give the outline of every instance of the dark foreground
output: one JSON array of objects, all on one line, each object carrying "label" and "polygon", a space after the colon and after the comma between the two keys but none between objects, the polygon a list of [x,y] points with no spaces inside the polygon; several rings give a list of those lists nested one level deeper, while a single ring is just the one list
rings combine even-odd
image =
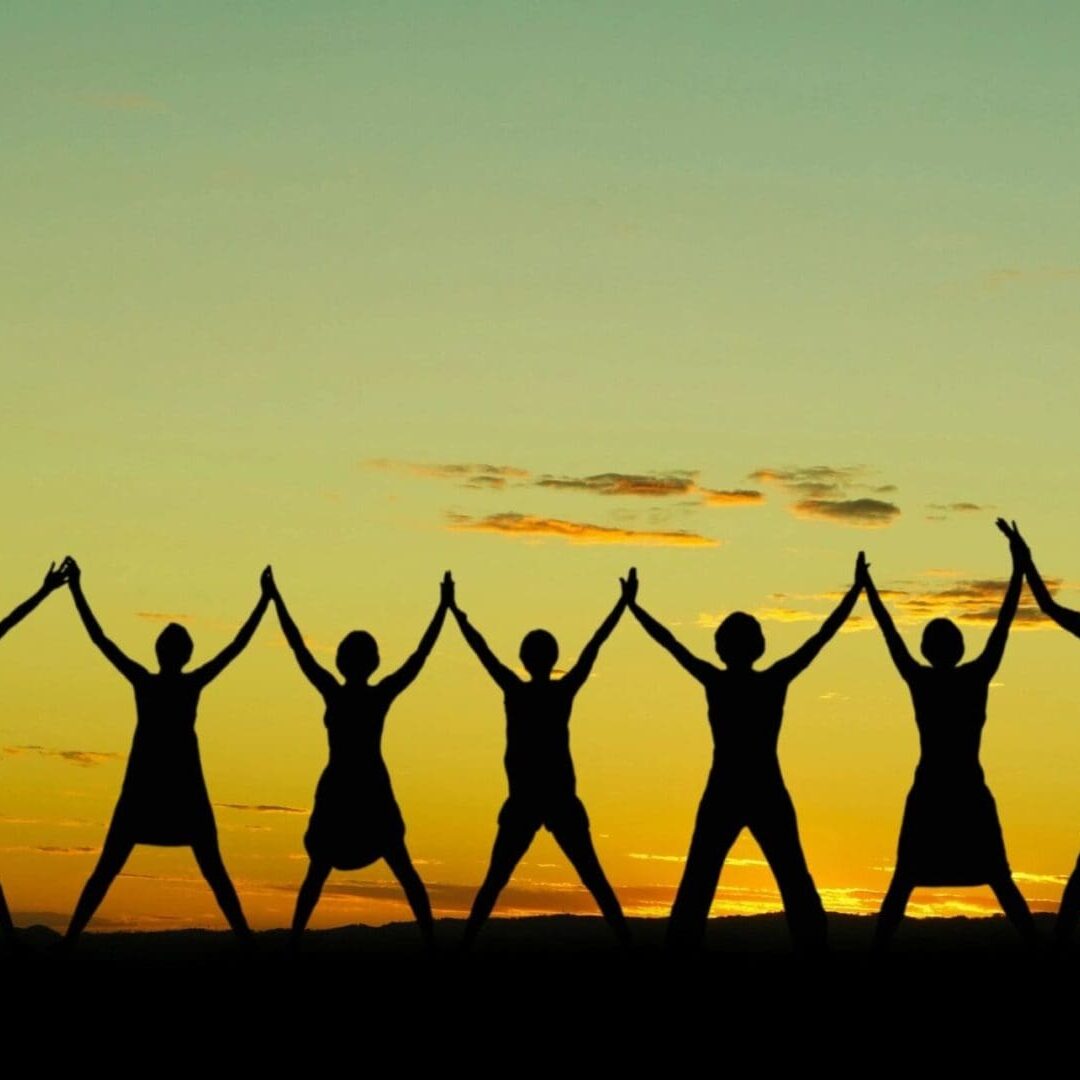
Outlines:
[{"label": "dark foreground", "polygon": [[[1035,1067],[1070,1054],[1054,1070],[1073,1074],[1080,1023],[1080,948],[1027,954],[1004,919],[908,920],[888,957],[868,953],[872,919],[835,915],[830,918],[831,953],[822,957],[792,957],[783,918],[764,916],[713,920],[706,949],[692,957],[668,957],[662,949],[663,920],[632,920],[637,944],[626,953],[616,949],[600,919],[570,916],[492,920],[471,956],[455,950],[463,926],[457,919],[439,922],[440,950],[423,954],[412,924],[310,931],[298,956],[289,952],[285,931],[260,932],[254,949],[241,948],[226,932],[88,933],[74,955],[64,955],[55,932],[39,927],[21,931],[19,952],[2,956],[4,1041],[49,1047],[49,1053],[68,1058],[89,1044],[165,1066],[172,1055],[201,1054],[204,1046],[239,1061],[324,1067],[344,1054],[360,1054],[368,1067],[406,1071],[440,1065],[455,1071],[680,1070],[695,1055],[709,1071],[742,1065],[890,1072],[900,1067]],[[1049,943],[1052,920],[1041,916],[1040,929]]]}]

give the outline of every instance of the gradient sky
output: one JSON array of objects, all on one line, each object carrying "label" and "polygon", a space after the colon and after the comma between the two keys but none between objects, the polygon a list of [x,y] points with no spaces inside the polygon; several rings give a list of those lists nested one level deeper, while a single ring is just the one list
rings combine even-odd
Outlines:
[{"label": "gradient sky", "polygon": [[[1009,563],[993,517],[1017,517],[1064,602],[1080,606],[1079,510],[1070,493],[1078,394],[1080,9],[1059,3],[468,4],[402,3],[13,3],[0,12],[0,314],[3,610],[30,594],[49,560],[74,552],[105,630],[145,662],[163,617],[185,616],[202,658],[224,643],[256,599],[258,570],[271,561],[297,619],[326,662],[347,629],[371,628],[389,666],[409,652],[434,608],[441,571],[454,570],[462,606],[507,661],[527,628],[549,626],[571,658],[615,599],[619,573],[638,565],[644,603],[704,656],[717,618],[740,607],[763,617],[772,657],[795,646],[826,612],[864,546],[913,646],[928,613],[961,615],[974,653]],[[87,641],[63,592],[0,644],[0,876],[18,922],[65,920],[104,836],[134,725],[130,690]],[[811,867],[830,910],[875,911],[887,879],[918,744],[907,695],[861,602],[856,619],[791,691],[781,750]],[[616,631],[578,705],[572,731],[580,786],[607,871],[630,913],[666,913],[710,759],[702,694],[630,620]],[[198,731],[227,861],[255,925],[286,925],[304,865],[301,838],[326,746],[319,704],[268,620],[245,655],[204,696]],[[384,745],[416,858],[440,913],[462,913],[483,873],[504,788],[501,699],[450,625],[422,676],[391,714]],[[1025,616],[993,690],[983,758],[1020,886],[1038,909],[1053,910],[1076,855],[1080,809],[1080,642]],[[187,850],[139,848],[95,925],[222,925]],[[549,837],[539,838],[506,896],[501,911],[593,911]],[[382,865],[333,877],[314,925],[402,918],[401,896]],[[716,912],[772,910],[779,900],[754,844],[744,836],[722,880]],[[988,911],[989,890],[919,890],[912,911]]]}]

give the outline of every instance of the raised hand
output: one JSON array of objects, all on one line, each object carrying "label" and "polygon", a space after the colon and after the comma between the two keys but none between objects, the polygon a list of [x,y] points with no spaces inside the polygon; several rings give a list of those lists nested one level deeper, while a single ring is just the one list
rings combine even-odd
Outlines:
[{"label": "raised hand", "polygon": [[1020,533],[1015,521],[1010,524],[1002,518],[998,518],[995,525],[1009,539],[1010,551],[1015,561],[1024,564],[1030,563],[1031,555],[1030,549]]},{"label": "raised hand", "polygon": [[450,571],[446,571],[443,578],[440,583],[440,603],[449,609],[453,610],[456,606],[455,593],[455,585]]},{"label": "raised hand", "polygon": [[65,568],[66,559],[58,570],[54,562],[51,562],[42,584],[42,593],[49,593],[62,586],[66,583],[67,579]]},{"label": "raised hand", "polygon": [[81,578],[81,569],[73,557],[67,556],[62,562],[58,572],[63,575],[63,580],[70,584],[79,585]]},{"label": "raised hand", "polygon": [[855,569],[855,583],[864,589],[870,580],[869,573],[869,563],[866,561],[865,552],[860,551],[857,557]]},{"label": "raised hand", "polygon": [[620,583],[622,591],[622,598],[629,605],[636,603],[639,583],[636,568],[631,567],[626,578],[620,578]]},{"label": "raised hand", "polygon": [[260,576],[260,584],[262,592],[268,599],[274,599],[279,595],[273,575],[272,568],[268,565],[262,572]]}]

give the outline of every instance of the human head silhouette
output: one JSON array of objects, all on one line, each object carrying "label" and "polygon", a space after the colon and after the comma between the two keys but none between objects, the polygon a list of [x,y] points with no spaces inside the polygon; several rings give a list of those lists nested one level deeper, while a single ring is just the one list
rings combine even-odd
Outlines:
[{"label": "human head silhouette", "polygon": [[519,653],[522,663],[528,673],[534,678],[548,678],[558,659],[558,646],[555,637],[548,631],[541,629],[535,629],[526,634],[522,641]]},{"label": "human head silhouette", "polygon": [[759,622],[753,616],[743,612],[734,612],[726,617],[717,628],[714,638],[716,652],[725,665],[732,668],[748,668],[763,655],[765,648],[764,636]]},{"label": "human head silhouette", "polygon": [[336,666],[346,680],[366,680],[379,665],[380,659],[377,644],[373,636],[366,631],[355,630],[348,633],[339,644],[336,656]]},{"label": "human head silhouette", "polygon": [[189,633],[181,624],[171,622],[160,633],[155,644],[155,649],[161,672],[180,672],[190,659],[193,651],[193,642]]},{"label": "human head silhouette", "polygon": [[935,618],[927,624],[922,635],[921,648],[923,655],[934,668],[948,668],[955,667],[963,657],[965,647],[962,633],[952,620],[945,618]]}]

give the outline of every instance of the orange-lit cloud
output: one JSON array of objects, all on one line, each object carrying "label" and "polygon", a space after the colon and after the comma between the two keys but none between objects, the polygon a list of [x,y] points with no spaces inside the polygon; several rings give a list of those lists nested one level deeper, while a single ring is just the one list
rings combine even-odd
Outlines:
[{"label": "orange-lit cloud", "polygon": [[134,613],[138,618],[149,621],[170,623],[175,622],[183,623],[193,621],[193,616],[185,613],[177,613],[146,611],[138,611]]},{"label": "orange-lit cloud", "polygon": [[126,755],[120,753],[76,750],[53,749],[35,745],[18,745],[1,747],[0,754],[15,757],[31,755],[60,759],[82,767],[92,767],[114,761],[125,761]]},{"label": "orange-lit cloud", "polygon": [[642,546],[694,547],[719,547],[719,541],[686,530],[656,531],[626,529],[527,514],[506,512],[477,517],[454,513],[448,514],[449,521],[446,528],[452,531],[481,532],[520,538],[552,537],[576,544],[608,544]]},{"label": "orange-lit cloud", "polygon": [[747,505],[756,505],[764,502],[764,495],[759,491],[748,489],[736,489],[726,490],[699,488],[695,490],[701,495],[703,503],[708,506],[717,507]]},{"label": "orange-lit cloud", "polygon": [[237,811],[270,814],[303,815],[309,813],[307,809],[275,804],[243,804],[222,802],[213,804],[217,807]]},{"label": "orange-lit cloud", "polygon": [[[871,472],[866,466],[835,466],[816,465],[812,466],[759,469],[751,473],[749,478],[757,482],[777,485],[795,498],[789,509],[798,517],[857,527],[871,528],[889,526],[901,513],[896,503],[872,496],[892,493],[896,485],[872,483],[869,479]],[[859,491],[870,491],[870,495],[854,494]]]}]

